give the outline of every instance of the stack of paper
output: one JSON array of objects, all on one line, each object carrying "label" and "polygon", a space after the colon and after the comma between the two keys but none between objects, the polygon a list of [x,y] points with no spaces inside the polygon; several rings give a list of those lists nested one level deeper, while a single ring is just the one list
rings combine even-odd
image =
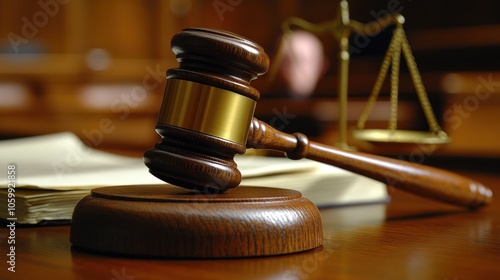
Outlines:
[{"label": "stack of paper", "polygon": [[[91,189],[97,187],[123,185],[166,184],[149,173],[141,158],[126,157],[100,151],[87,147],[72,133],[60,133],[48,135],[0,141],[0,166],[4,171],[5,176],[0,176],[0,201],[4,201],[4,207],[0,207],[0,218],[5,219],[15,217],[18,223],[35,224],[54,221],[69,221],[74,207],[80,198],[88,194]],[[288,188],[297,190],[321,207],[360,203],[380,202],[387,201],[388,197],[385,185],[367,178],[330,166],[308,160],[291,161],[290,159],[254,156],[237,156],[235,159],[243,176],[242,187],[246,185]],[[15,213],[10,212],[6,202],[9,194],[7,175],[9,165],[15,167]]]}]

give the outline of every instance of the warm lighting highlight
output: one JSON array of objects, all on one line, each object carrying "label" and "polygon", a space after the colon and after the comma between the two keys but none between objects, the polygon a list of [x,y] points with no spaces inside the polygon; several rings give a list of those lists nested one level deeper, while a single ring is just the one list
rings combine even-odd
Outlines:
[{"label": "warm lighting highlight", "polygon": [[463,92],[464,88],[464,81],[461,75],[455,73],[451,73],[444,76],[441,81],[441,86],[442,90],[446,93],[456,94],[457,93]]},{"label": "warm lighting highlight", "polygon": [[108,68],[111,61],[110,55],[107,50],[96,48],[92,49],[87,53],[86,58],[86,63],[88,67],[92,70],[96,71],[100,71],[104,70]]},{"label": "warm lighting highlight", "polygon": [[28,91],[24,85],[13,83],[0,83],[0,108],[12,108],[21,107],[27,103],[29,95],[28,96]]}]

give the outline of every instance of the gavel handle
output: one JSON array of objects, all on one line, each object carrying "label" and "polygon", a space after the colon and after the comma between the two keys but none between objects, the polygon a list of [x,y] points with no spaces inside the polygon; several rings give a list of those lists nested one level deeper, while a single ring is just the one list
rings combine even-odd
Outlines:
[{"label": "gavel handle", "polygon": [[492,191],[480,183],[454,173],[439,169],[410,162],[357,152],[344,150],[313,142],[301,133],[287,134],[273,128],[265,123],[254,118],[251,124],[247,144],[247,148],[268,149],[283,151],[290,159],[308,158],[320,162],[336,166],[343,169],[368,177],[386,184],[415,194],[453,204],[470,208],[476,208],[487,205],[492,199]]}]

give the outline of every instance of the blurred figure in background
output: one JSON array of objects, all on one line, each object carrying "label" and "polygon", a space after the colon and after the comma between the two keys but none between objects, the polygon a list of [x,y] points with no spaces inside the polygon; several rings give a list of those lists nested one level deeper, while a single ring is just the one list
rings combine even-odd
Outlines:
[{"label": "blurred figure in background", "polygon": [[284,39],[281,45],[281,50],[282,59],[278,58],[276,69],[271,69],[277,73],[270,73],[282,83],[284,88],[287,92],[287,95],[294,98],[306,98],[313,94],[319,79],[321,79],[326,71],[328,64],[327,60],[324,55],[322,43],[317,37],[310,33],[305,31],[294,31],[292,34]]}]

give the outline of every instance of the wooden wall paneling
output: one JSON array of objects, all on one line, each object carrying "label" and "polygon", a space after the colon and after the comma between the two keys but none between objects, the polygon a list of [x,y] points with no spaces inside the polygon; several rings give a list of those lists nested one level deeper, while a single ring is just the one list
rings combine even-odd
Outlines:
[{"label": "wooden wall paneling", "polygon": [[44,53],[58,53],[63,52],[65,47],[63,33],[64,35],[65,16],[68,12],[63,5],[47,6],[42,4],[37,1],[14,1],[2,0],[0,3],[2,12],[0,17],[2,18],[0,28],[1,35],[4,33],[1,51],[14,54],[33,53],[43,54]]},{"label": "wooden wall paneling", "polygon": [[89,48],[101,48],[107,50],[113,57],[120,58],[147,58],[151,56],[152,52],[152,41],[154,29],[152,23],[152,14],[156,8],[155,2],[151,1],[117,0],[101,1],[92,0],[86,2],[87,15],[85,20],[88,25],[87,32]]},{"label": "wooden wall paneling", "polygon": [[63,7],[66,10],[64,22],[65,22],[63,35],[65,42],[64,49],[66,53],[69,53],[81,55],[86,51],[87,47],[87,43],[88,35],[87,37],[88,27],[86,23],[87,11],[86,4],[85,0],[73,0]]},{"label": "wooden wall paneling", "polygon": [[466,73],[454,73],[450,74],[443,79],[443,90],[445,93],[445,101],[443,113],[443,127],[448,134],[452,137],[452,142],[444,147],[441,153],[448,155],[495,157],[500,157],[500,123],[498,120],[498,109],[500,106],[500,93],[498,90],[500,83],[498,83],[499,72],[470,72]]}]

